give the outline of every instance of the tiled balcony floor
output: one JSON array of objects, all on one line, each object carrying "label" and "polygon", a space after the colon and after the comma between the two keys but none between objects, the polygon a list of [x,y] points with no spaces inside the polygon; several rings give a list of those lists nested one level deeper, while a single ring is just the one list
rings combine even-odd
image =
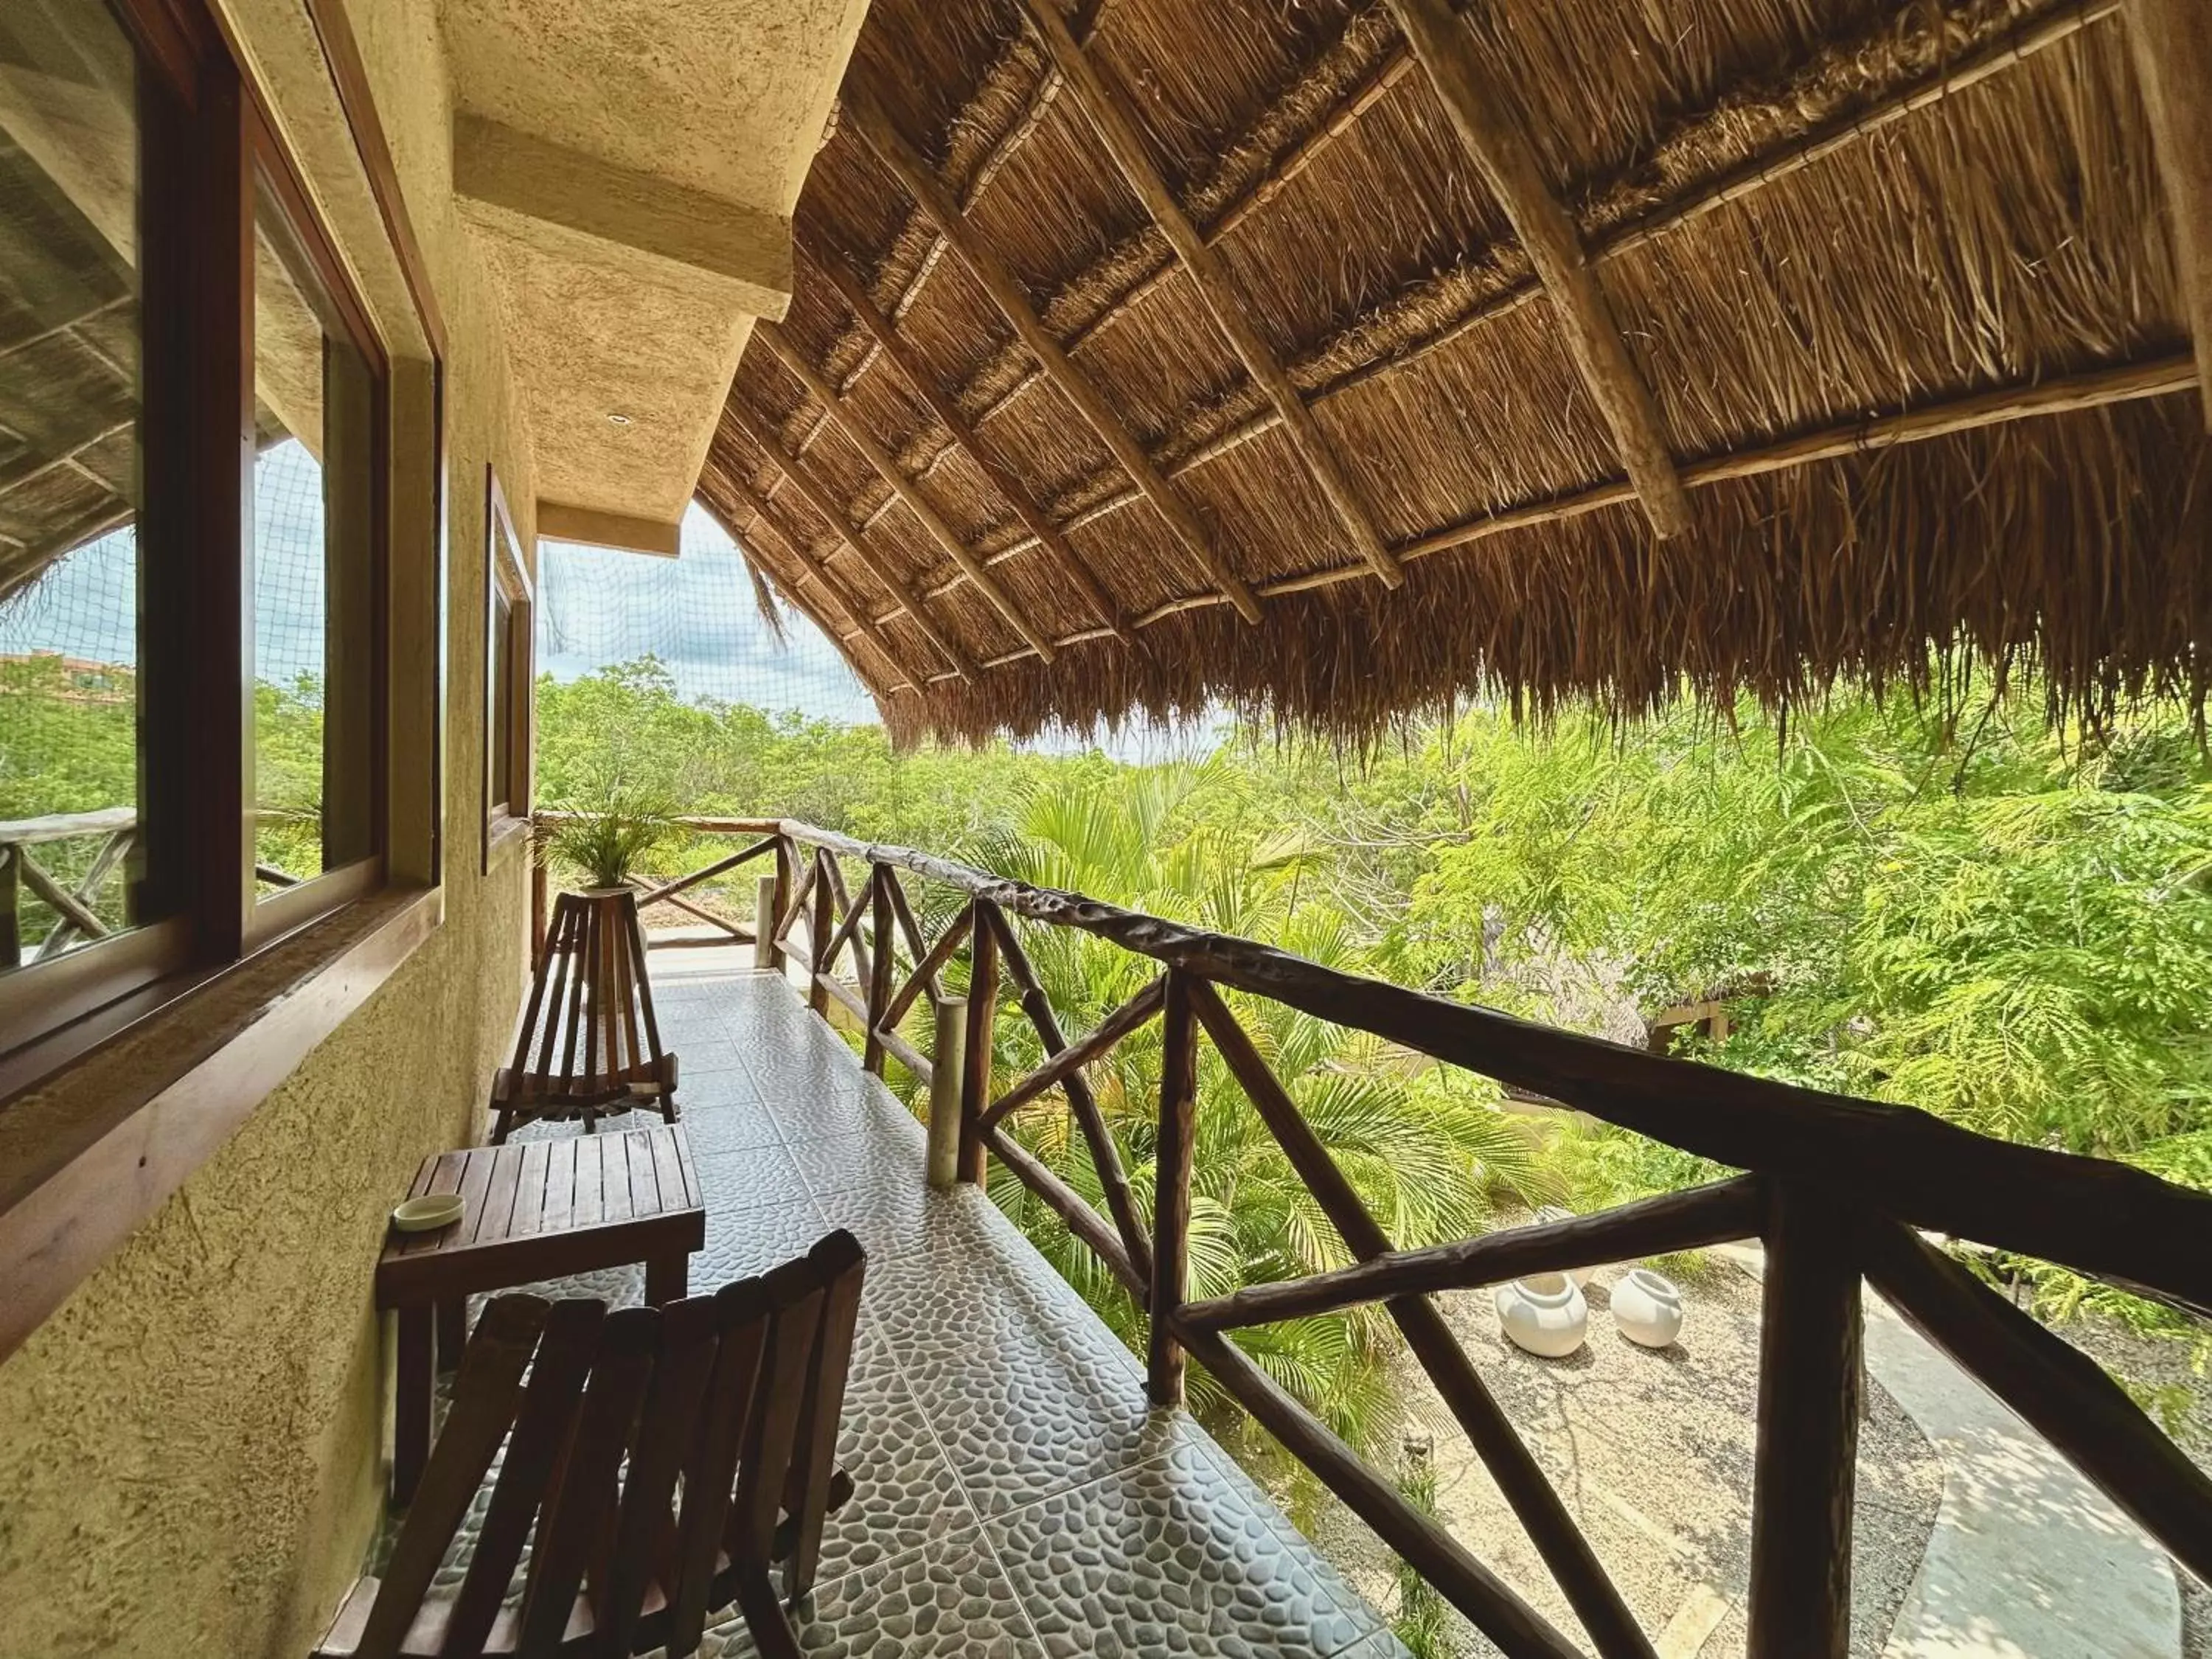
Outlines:
[{"label": "tiled balcony floor", "polygon": [[[1376,1659],[1405,1653],[1377,1617],[1186,1412],[1148,1411],[1139,1364],[976,1188],[933,1194],[924,1183],[922,1129],[781,979],[732,965],[733,951],[657,951],[652,969],[662,1037],[680,1057],[682,1109],[709,1209],[705,1248],[691,1264],[695,1293],[775,1265],[837,1224],[851,1228],[867,1251],[866,1293],[839,1452],[857,1492],[832,1524],[818,1589],[798,1625],[807,1652],[838,1656],[1275,1655]],[[637,1276],[617,1273],[554,1288],[635,1299]],[[741,1620],[710,1631],[704,1654],[750,1655]]]}]

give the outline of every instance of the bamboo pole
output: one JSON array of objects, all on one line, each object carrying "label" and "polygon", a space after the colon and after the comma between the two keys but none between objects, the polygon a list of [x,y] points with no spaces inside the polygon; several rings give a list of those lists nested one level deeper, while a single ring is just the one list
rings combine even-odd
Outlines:
[{"label": "bamboo pole", "polygon": [[1044,368],[1053,384],[1091,425],[1140,491],[1168,522],[1203,574],[1226,594],[1248,622],[1257,623],[1260,608],[1249,586],[1227,563],[1189,504],[1176,492],[1097,389],[1043,325],[1033,301],[1008,267],[964,221],[930,166],[878,106],[848,86],[843,108],[854,130],[936,224]]},{"label": "bamboo pole", "polygon": [[2203,0],[2124,0],[2127,32],[2164,188],[2179,281],[2195,349],[2202,396],[2200,401],[2208,431],[2212,433],[2212,7]]},{"label": "bamboo pole", "polygon": [[833,386],[774,322],[763,319],[755,324],[755,333],[828,412],[830,419],[969,581],[1047,663],[1054,654],[1048,636],[1040,631],[979,559],[969,550],[933,505],[839,397]]},{"label": "bamboo pole", "polygon": [[1020,0],[1022,12],[1058,67],[1075,88],[1079,103],[1102,139],[1124,179],[1165,234],[1215,323],[1279,416],[1297,453],[1365,562],[1389,588],[1401,586],[1404,577],[1345,470],[1270,345],[1253,324],[1224,264],[1189,218],[1152,161],[1123,100],[1079,46],[1057,8],[1057,0]]},{"label": "bamboo pole", "polygon": [[1588,260],[1577,228],[1548,190],[1529,146],[1487,86],[1468,30],[1445,0],[1388,0],[1394,15],[1443,104],[1463,146],[1499,200],[1542,281],[1581,376],[1603,415],[1656,533],[1665,538],[1681,535],[1690,525],[1690,510],[1651,392],[1631,355]]},{"label": "bamboo pole", "polygon": [[849,551],[892,596],[963,678],[973,678],[974,666],[967,653],[931,619],[902,580],[862,544],[844,517],[841,507],[783,451],[775,434],[760,417],[734,396],[725,406],[725,415],[763,452],[764,458],[790,479],[817,515],[823,519]]}]

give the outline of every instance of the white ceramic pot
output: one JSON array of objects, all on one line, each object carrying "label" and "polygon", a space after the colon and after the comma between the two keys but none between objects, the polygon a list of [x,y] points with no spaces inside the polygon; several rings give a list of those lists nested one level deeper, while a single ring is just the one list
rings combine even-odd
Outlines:
[{"label": "white ceramic pot", "polygon": [[1634,1268],[1622,1277],[1611,1291],[1611,1310],[1618,1330],[1631,1341],[1650,1348],[1665,1348],[1676,1341],[1685,1320],[1680,1289],[1662,1275],[1644,1268]]},{"label": "white ceramic pot", "polygon": [[1501,1286],[1495,1293],[1494,1301],[1504,1334],[1519,1347],[1541,1357],[1559,1358],[1573,1352],[1585,1342],[1588,1318],[1587,1306],[1580,1290],[1565,1273],[1541,1273]]},{"label": "white ceramic pot", "polygon": [[[1548,1205],[1538,1208],[1533,1218],[1533,1224],[1550,1224],[1569,1221],[1575,1218],[1572,1212],[1560,1206]],[[1568,1270],[1568,1274],[1577,1287],[1586,1287],[1597,1268],[1593,1265]]]}]

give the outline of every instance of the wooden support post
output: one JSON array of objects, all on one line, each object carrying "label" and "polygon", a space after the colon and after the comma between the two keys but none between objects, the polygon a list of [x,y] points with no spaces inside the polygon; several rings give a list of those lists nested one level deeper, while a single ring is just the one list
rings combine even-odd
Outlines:
[{"label": "wooden support post", "polygon": [[1178,1406],[1183,1400],[1185,1355],[1173,1331],[1174,1318],[1186,1299],[1191,1166],[1194,1147],[1197,1038],[1188,977],[1181,969],[1168,974],[1164,1020],[1160,1115],[1157,1141],[1153,1250],[1146,1390],[1155,1406]]},{"label": "wooden support post", "polygon": [[788,837],[780,835],[776,838],[774,880],[775,885],[774,903],[766,933],[770,936],[769,966],[780,971],[784,970],[787,957],[780,937],[791,902],[795,847]]},{"label": "wooden support post", "polygon": [[11,844],[0,847],[0,971],[20,966],[21,949],[19,910],[20,888],[18,872],[19,848]]},{"label": "wooden support post", "polygon": [[1223,557],[1190,503],[1174,489],[1109,403],[1044,325],[1033,301],[1012,270],[967,222],[946,187],[883,110],[848,82],[842,107],[853,130],[904,186],[998,306],[1051,382],[1097,432],[1133,483],[1169,524],[1205,577],[1229,598],[1244,620],[1256,624],[1261,617],[1257,598]]},{"label": "wooden support post", "polygon": [[978,897],[974,906],[971,924],[971,966],[960,1113],[959,1179],[980,1184],[986,1169],[986,1148],[981,1124],[992,1085],[994,1030],[1000,977],[996,931],[990,923],[990,902]]},{"label": "wooden support post", "polygon": [[832,854],[817,849],[812,913],[808,941],[808,1003],[817,1015],[827,1015],[828,994],[823,982],[830,966],[829,951],[833,931],[835,897],[828,873]]},{"label": "wooden support post", "polygon": [[1808,1187],[1777,1185],[1767,1231],[1759,1383],[1747,1650],[1752,1659],[1841,1659],[1849,1644],[1852,1494],[1863,1374],[1860,1283],[1852,1218],[1825,1193]]},{"label": "wooden support post", "polygon": [[2126,27],[2170,216],[2182,301],[2192,337],[2199,376],[2201,417],[2212,432],[2212,9],[2201,0],[2124,0]]},{"label": "wooden support post", "polygon": [[544,863],[533,859],[531,887],[531,962],[534,965],[544,953],[549,901],[549,877]]},{"label": "wooden support post", "polygon": [[884,1047],[878,1030],[887,1012],[893,993],[893,975],[896,965],[895,927],[890,891],[891,877],[886,866],[872,866],[868,893],[870,902],[872,949],[866,1000],[868,1028],[864,1047],[864,1069],[879,1077],[883,1072]]},{"label": "wooden support post", "polygon": [[963,1129],[962,1108],[966,1072],[964,1062],[968,1003],[965,998],[948,997],[933,1003],[934,1029],[927,1128],[927,1167],[928,1186],[939,1190],[950,1189],[959,1178]]},{"label": "wooden support post", "polygon": [[779,952],[775,939],[781,876],[764,873],[757,878],[754,944],[754,965],[757,969],[772,971],[778,966]]},{"label": "wooden support post", "polygon": [[1469,155],[1502,204],[1547,293],[1573,360],[1610,428],[1629,476],[1658,535],[1682,534],[1692,522],[1687,498],[1668,447],[1656,403],[1617,326],[1573,221],[1552,197],[1532,150],[1487,87],[1466,25],[1448,0],[1387,0],[1391,10],[1435,88]]}]

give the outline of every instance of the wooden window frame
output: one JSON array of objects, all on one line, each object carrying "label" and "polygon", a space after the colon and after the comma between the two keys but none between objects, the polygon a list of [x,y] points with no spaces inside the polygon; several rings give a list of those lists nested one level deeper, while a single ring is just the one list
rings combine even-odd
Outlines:
[{"label": "wooden window frame", "polygon": [[[487,875],[528,836],[531,821],[534,750],[534,587],[520,538],[495,468],[486,465],[484,614],[485,617],[482,872]],[[499,720],[498,648],[502,601],[506,607],[505,626],[509,636],[507,772],[499,776],[496,731]]]},{"label": "wooden window frame", "polygon": [[[245,57],[207,0],[106,0],[137,53],[142,378],[139,669],[140,830],[144,861],[137,907],[155,920],[7,973],[0,1001],[0,1106],[112,1037],[125,1008],[135,1021],[302,928],[384,889],[390,872],[393,578],[390,544],[393,406],[391,358],[286,146],[241,66]],[[279,209],[374,381],[368,507],[369,616],[354,619],[370,670],[365,684],[368,854],[264,899],[257,898],[252,823],[252,549],[255,431],[253,292],[258,180]],[[442,383],[442,330],[427,327],[440,356],[432,368]]]}]

